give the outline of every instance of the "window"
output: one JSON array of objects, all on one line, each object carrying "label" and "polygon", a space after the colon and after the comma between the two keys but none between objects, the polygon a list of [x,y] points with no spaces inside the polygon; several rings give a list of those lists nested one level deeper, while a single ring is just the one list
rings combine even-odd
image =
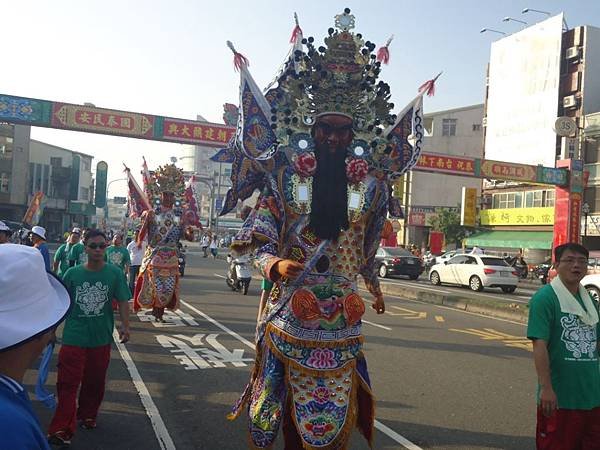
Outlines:
[{"label": "window", "polygon": [[50,160],[50,165],[53,167],[62,167],[62,158],[60,157],[51,157]]},{"label": "window", "polygon": [[543,205],[543,191],[530,191],[525,193],[525,206],[526,208],[537,207],[542,207]]},{"label": "window", "polygon": [[456,129],[457,119],[443,119],[442,122],[442,136],[456,136]]},{"label": "window", "polygon": [[82,171],[90,171],[91,169],[91,164],[90,160],[83,158],[82,159]]},{"label": "window", "polygon": [[80,200],[84,200],[89,201],[89,189],[84,187],[80,187],[80,196],[79,194]]},{"label": "window", "polygon": [[499,208],[503,209],[514,208],[520,208],[522,205],[522,192],[513,192],[511,193],[503,193],[493,194],[493,208]]},{"label": "window", "polygon": [[481,124],[473,124],[472,127],[472,131],[477,132],[481,131]]},{"label": "window", "polygon": [[50,179],[49,172],[50,166],[48,165],[43,165],[43,187],[42,191],[47,195],[49,192],[49,177]]},{"label": "window", "polygon": [[0,192],[7,193],[10,191],[10,177],[8,173],[6,173],[2,172],[1,174],[0,172]]},{"label": "window", "polygon": [[12,137],[0,136],[0,158],[7,159],[8,159],[12,158],[13,146],[13,139]]},{"label": "window", "polygon": [[545,193],[545,206],[548,207],[554,207],[555,205],[555,190],[546,190]]},{"label": "window", "polygon": [[452,258],[448,261],[448,264],[462,264],[466,262],[468,258],[468,257],[463,255],[459,255]]},{"label": "window", "polygon": [[425,117],[424,120],[424,124],[425,136],[428,137],[434,136],[433,135],[434,123],[434,119],[431,117]]}]

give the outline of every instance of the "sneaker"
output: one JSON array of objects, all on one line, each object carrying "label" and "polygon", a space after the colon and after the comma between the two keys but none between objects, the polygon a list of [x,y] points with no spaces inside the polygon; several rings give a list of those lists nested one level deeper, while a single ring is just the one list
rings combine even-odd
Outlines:
[{"label": "sneaker", "polygon": [[90,429],[95,429],[97,426],[96,420],[94,419],[85,419],[80,422],[80,427],[83,429],[92,430]]},{"label": "sneaker", "polygon": [[58,431],[58,432],[51,434],[53,435],[48,435],[48,442],[49,444],[63,447],[67,447],[71,444],[71,440],[70,439],[65,431]]}]

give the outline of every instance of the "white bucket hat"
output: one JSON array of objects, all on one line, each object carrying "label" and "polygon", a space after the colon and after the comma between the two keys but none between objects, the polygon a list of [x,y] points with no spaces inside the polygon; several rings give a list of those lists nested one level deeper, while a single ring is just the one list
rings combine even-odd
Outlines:
[{"label": "white bucket hat", "polygon": [[36,235],[40,237],[45,240],[46,240],[46,229],[40,226],[33,226],[31,232]]},{"label": "white bucket hat", "polygon": [[0,221],[0,231],[5,231],[10,232],[10,228],[2,221]]},{"label": "white bucket hat", "polygon": [[71,303],[69,293],[62,283],[53,275],[46,272],[43,257],[37,249],[23,245],[9,244],[0,245],[0,287],[0,352],[24,343],[29,340],[59,325],[65,318],[70,309]]},{"label": "white bucket hat", "polygon": [[72,229],[71,233],[73,234],[77,234],[81,235],[81,229],[77,227],[76,227]]}]

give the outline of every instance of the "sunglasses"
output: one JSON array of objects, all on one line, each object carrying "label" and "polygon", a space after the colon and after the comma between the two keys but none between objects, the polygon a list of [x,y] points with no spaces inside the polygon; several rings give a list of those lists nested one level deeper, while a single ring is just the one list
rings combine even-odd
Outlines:
[{"label": "sunglasses", "polygon": [[107,246],[107,244],[105,243],[100,244],[92,243],[90,244],[88,244],[87,247],[93,250],[98,249],[105,249]]}]

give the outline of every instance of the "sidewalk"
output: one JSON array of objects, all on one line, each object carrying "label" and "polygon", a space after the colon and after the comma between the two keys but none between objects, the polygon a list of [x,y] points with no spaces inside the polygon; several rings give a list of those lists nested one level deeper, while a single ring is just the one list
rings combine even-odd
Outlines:
[{"label": "sidewalk", "polygon": [[[381,288],[384,295],[388,295],[397,296],[406,299],[424,302],[491,316],[519,322],[526,323],[528,318],[529,308],[527,304],[510,303],[505,301],[496,301],[487,297],[470,297],[461,295],[459,292],[450,294],[420,289],[418,285],[412,287],[401,285],[382,283]],[[361,278],[358,283],[360,290],[367,290]]]}]

